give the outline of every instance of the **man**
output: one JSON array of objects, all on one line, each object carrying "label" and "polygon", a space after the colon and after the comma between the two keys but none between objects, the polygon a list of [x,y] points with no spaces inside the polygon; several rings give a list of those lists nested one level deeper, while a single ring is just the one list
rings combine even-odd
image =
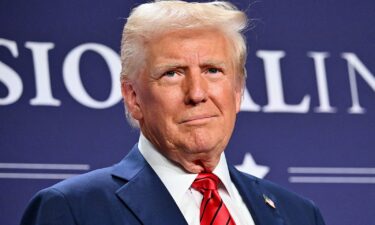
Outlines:
[{"label": "man", "polygon": [[124,28],[121,53],[122,61],[122,90],[128,118],[133,125],[140,128],[140,141],[121,162],[111,167],[98,170],[66,180],[40,192],[35,196],[24,214],[21,224],[60,224],[64,225],[77,224],[99,225],[118,224],[174,224],[201,224],[274,225],[278,224],[303,225],[320,225],[325,224],[317,208],[309,201],[270,183],[240,172],[226,163],[224,151],[231,136],[239,109],[246,76],[245,70],[246,52],[245,43],[241,32],[246,26],[247,20],[245,14],[224,2],[200,3],[190,3],[179,1],[161,1],[141,5],[133,10]]}]

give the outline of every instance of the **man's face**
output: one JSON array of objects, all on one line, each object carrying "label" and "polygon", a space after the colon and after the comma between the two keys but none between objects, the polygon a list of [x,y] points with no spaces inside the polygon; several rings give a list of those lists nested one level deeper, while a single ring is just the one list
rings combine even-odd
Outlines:
[{"label": "man's face", "polygon": [[220,31],[199,29],[200,30],[182,30],[165,33],[151,40],[147,45],[145,68],[129,85],[123,85],[123,92],[128,109],[134,118],[138,120],[143,133],[161,153],[190,172],[201,172],[202,168],[209,171],[215,167],[222,152],[225,148],[233,131],[236,115],[240,108],[241,88],[236,72],[229,42]]}]

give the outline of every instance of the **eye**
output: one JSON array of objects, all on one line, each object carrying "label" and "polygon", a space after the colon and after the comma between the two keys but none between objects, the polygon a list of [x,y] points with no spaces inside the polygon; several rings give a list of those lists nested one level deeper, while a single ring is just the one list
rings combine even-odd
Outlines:
[{"label": "eye", "polygon": [[168,70],[165,70],[159,78],[160,82],[161,82],[165,84],[176,84],[180,81],[183,76],[183,71],[181,71],[178,69],[172,69]]},{"label": "eye", "polygon": [[216,68],[208,68],[207,72],[213,74],[220,72],[220,70]]},{"label": "eye", "polygon": [[163,76],[170,77],[175,77],[173,76],[177,75],[176,71],[168,71],[164,73]]},{"label": "eye", "polygon": [[224,75],[223,69],[216,67],[209,67],[207,68],[205,73],[210,76],[217,77],[221,75]]}]

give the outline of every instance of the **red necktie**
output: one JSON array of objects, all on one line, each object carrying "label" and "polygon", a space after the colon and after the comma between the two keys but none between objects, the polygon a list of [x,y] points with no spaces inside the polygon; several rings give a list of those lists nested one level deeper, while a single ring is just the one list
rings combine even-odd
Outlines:
[{"label": "red necktie", "polygon": [[193,183],[192,187],[202,193],[203,197],[200,208],[200,225],[235,225],[234,221],[230,215],[228,210],[225,205],[218,193],[218,185],[220,181],[218,177],[211,173],[200,173]]}]

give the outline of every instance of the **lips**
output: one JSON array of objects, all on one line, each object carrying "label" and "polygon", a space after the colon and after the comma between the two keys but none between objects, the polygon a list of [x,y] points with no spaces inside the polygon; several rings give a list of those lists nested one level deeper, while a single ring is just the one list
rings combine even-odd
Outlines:
[{"label": "lips", "polygon": [[215,118],[216,117],[218,116],[214,115],[196,115],[194,116],[189,116],[188,118],[184,118],[181,123],[182,124],[201,124],[209,122],[210,120]]}]

